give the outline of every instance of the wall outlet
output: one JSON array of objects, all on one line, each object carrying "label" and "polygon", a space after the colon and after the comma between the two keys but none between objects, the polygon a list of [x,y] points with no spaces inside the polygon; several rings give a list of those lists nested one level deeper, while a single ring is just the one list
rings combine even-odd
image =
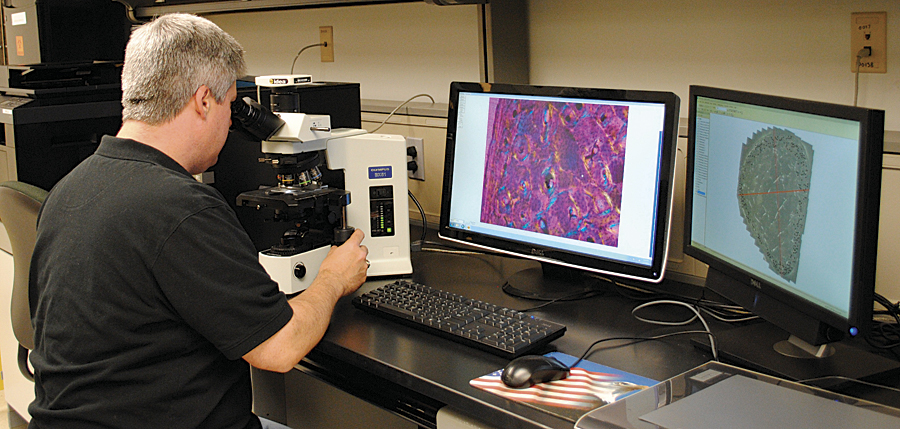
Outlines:
[{"label": "wall outlet", "polygon": [[[417,180],[424,181],[425,179],[424,171],[425,167],[424,154],[424,141],[422,138],[406,137],[407,149],[407,160],[408,164],[415,160],[417,168],[415,172],[408,169],[408,174],[409,178]],[[415,148],[415,158],[409,154],[409,148]]]},{"label": "wall outlet", "polygon": [[[851,72],[857,72],[857,62],[859,62],[859,73],[886,73],[886,12],[860,12],[862,13],[851,13]],[[857,56],[860,50],[867,47],[871,48],[871,56],[858,59]]]},{"label": "wall outlet", "polygon": [[320,42],[325,45],[320,47],[321,58],[321,62],[334,62],[334,51],[333,30],[333,26],[319,26],[320,38]]}]

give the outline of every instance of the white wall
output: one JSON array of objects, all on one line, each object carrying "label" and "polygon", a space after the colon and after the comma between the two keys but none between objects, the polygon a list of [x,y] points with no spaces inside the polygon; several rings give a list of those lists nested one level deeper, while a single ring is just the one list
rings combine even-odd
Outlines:
[{"label": "white wall", "polygon": [[[651,0],[529,0],[531,84],[667,90],[677,93],[685,102],[690,84],[717,86],[847,104],[853,102],[854,76],[851,70],[849,33],[851,12],[887,11],[887,74],[861,74],[859,104],[887,111],[887,129],[900,131],[900,2],[893,0],[698,0],[683,1]],[[446,102],[450,80],[479,80],[477,6],[433,6],[420,1],[414,3],[222,14],[208,16],[244,44],[251,74],[287,73],[299,48],[318,42],[318,26],[334,26],[335,63],[320,63],[317,48],[306,50],[297,62],[295,71],[312,74],[315,80],[360,82],[363,99],[403,100],[417,93],[428,92],[439,102]],[[686,101],[682,107],[682,117],[687,115]]]},{"label": "white wall", "polygon": [[853,104],[854,75],[851,71],[850,46],[851,12],[887,11],[887,74],[861,74],[859,105],[886,110],[886,129],[900,131],[900,0],[702,0],[680,1],[652,0],[530,0],[531,84],[590,86],[673,91],[682,98],[682,118],[687,116],[688,87],[691,83],[845,104]]},{"label": "white wall", "polygon": [[361,98],[402,101],[418,93],[428,93],[438,102],[446,103],[449,95],[449,83],[454,80],[479,81],[478,28],[478,10],[476,6],[433,6],[422,2],[414,3],[276,11],[233,13],[207,16],[236,38],[245,48],[250,75],[285,74],[290,72],[292,60],[303,46],[319,43],[319,26],[332,26],[334,31],[335,62],[322,64],[318,48],[310,48],[300,56],[294,69],[295,73],[311,74],[316,81],[360,82]]},{"label": "white wall", "polygon": [[[852,12],[887,11],[887,74],[861,74],[859,81],[859,105],[885,110],[887,130],[900,130],[900,2],[893,0],[809,0],[791,1],[769,0],[699,0],[675,2],[660,0],[548,1],[530,0],[531,84],[589,86],[673,91],[682,99],[681,117],[687,116],[689,86],[693,84],[715,86],[844,104],[853,104],[855,76],[851,71],[850,29]],[[883,220],[879,243],[878,291],[892,300],[900,299],[900,289],[890,271],[898,254],[897,248],[888,246],[898,233],[887,215]],[[670,268],[682,273],[703,275],[703,266],[674,248],[674,261],[670,252]],[[892,175],[882,201],[896,207],[891,190],[897,187]],[[681,226],[673,226],[673,231],[680,232]]]}]

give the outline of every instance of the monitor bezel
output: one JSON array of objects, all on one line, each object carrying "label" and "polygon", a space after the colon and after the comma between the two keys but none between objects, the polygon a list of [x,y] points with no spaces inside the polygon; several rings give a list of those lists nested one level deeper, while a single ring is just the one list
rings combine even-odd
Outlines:
[{"label": "monitor bezel", "polygon": [[[684,253],[708,265],[733,281],[706,282],[707,288],[724,296],[801,339],[815,345],[837,340],[844,335],[854,335],[850,328],[857,328],[857,333],[866,333],[871,323],[874,291],[880,200],[884,120],[884,112],[879,110],[712,87],[692,85],[689,97],[687,157],[685,179]],[[854,121],[860,124],[857,176],[855,227],[853,250],[854,257],[849,314],[847,318],[732,264],[693,244],[692,239],[692,223],[695,143],[698,97],[729,101]],[[828,325],[809,329],[811,322],[820,322]],[[837,339],[829,327],[841,331]],[[785,314],[784,309],[789,309],[797,314]],[[773,302],[774,306],[770,308],[761,304]]]},{"label": "monitor bezel", "polygon": [[[506,84],[462,82],[452,82],[450,86],[446,146],[439,230],[439,236],[444,239],[510,255],[590,272],[656,283],[663,279],[667,259],[674,180],[679,107],[680,100],[674,93],[668,92]],[[660,154],[659,190],[656,203],[656,232],[653,242],[654,251],[649,265],[645,266],[608,259],[584,255],[459,229],[450,227],[450,201],[455,160],[457,109],[459,96],[462,92],[591,99],[612,101],[657,103],[666,106]]]}]

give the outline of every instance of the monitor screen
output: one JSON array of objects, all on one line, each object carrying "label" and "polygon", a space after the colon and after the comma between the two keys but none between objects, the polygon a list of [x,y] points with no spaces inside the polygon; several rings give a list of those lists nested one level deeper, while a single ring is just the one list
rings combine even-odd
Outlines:
[{"label": "monitor screen", "polygon": [[674,156],[679,100],[673,93],[456,82],[451,85],[440,233],[444,238],[560,266],[654,282],[660,281],[664,274],[674,166]]},{"label": "monitor screen", "polygon": [[710,266],[706,286],[752,311],[807,344],[815,346],[860,334],[871,322],[875,276],[884,117],[883,111],[712,88],[691,86],[689,106],[689,128],[685,230],[685,252]]}]

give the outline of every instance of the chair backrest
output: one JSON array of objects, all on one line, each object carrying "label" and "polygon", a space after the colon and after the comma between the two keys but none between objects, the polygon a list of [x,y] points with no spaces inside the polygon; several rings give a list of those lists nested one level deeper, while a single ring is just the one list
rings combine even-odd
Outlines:
[{"label": "chair backrest", "polygon": [[32,255],[35,246],[37,217],[41,205],[49,192],[32,185],[21,182],[0,182],[0,220],[3,224],[8,234],[13,253],[14,265],[14,279],[11,303],[11,316],[14,334],[21,345],[30,350],[34,348],[34,336],[29,303],[29,274]]}]

